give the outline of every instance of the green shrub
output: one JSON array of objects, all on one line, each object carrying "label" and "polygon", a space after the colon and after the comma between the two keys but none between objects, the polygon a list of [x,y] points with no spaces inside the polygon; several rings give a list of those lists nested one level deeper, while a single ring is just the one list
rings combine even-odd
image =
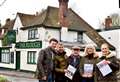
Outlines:
[{"label": "green shrub", "polygon": [[0,82],[8,82],[6,78],[2,76],[0,76]]}]

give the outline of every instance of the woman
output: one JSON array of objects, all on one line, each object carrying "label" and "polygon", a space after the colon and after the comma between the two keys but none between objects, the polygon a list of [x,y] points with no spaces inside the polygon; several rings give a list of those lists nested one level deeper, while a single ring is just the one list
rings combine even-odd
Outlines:
[{"label": "woman", "polygon": [[66,51],[65,53],[63,44],[59,43],[58,44],[56,50],[57,50],[57,54],[56,54],[54,59],[55,65],[55,82],[66,82],[67,78],[66,80],[65,74],[65,70],[67,67],[67,61],[65,55],[66,57]]},{"label": "woman", "polygon": [[85,47],[84,54],[83,56],[85,57],[82,57],[80,64],[80,68],[79,68],[81,76],[82,76],[82,82],[95,82],[95,78],[94,75],[95,77],[95,72],[96,60],[98,56],[97,56],[95,48],[93,45],[88,45]]},{"label": "woman", "polygon": [[115,54],[109,50],[109,48],[108,44],[105,43],[101,45],[101,51],[102,55],[98,60],[97,62],[100,63],[98,62],[105,61],[101,64],[104,65],[108,64],[110,68],[110,69],[113,71],[109,73],[109,71],[107,75],[103,75],[102,72],[101,73],[98,67],[97,70],[97,74],[96,72],[97,76],[96,75],[97,79],[97,82],[117,82],[117,80],[116,71],[119,70],[119,63],[118,65],[117,60]]},{"label": "woman", "polygon": [[72,46],[72,54],[69,56],[68,61],[68,65],[71,65],[77,69],[74,75],[73,76],[72,80],[70,79],[69,78],[68,82],[80,82],[81,78],[79,72],[79,64],[81,59],[80,54],[80,48],[78,46],[74,46],[73,48]]}]

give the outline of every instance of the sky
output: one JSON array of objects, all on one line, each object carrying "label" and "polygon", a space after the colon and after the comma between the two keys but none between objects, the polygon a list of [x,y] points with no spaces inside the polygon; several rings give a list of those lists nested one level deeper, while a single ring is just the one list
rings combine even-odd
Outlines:
[{"label": "sky", "polygon": [[[99,28],[99,24],[102,23],[107,16],[113,13],[119,13],[120,15],[120,11],[118,3],[119,3],[119,0],[69,0],[69,4],[68,2],[69,8],[71,8],[81,17],[88,23],[96,29]],[[3,25],[5,24],[5,20],[8,18],[13,19],[15,18],[17,12],[19,12],[29,14],[36,14],[34,13],[39,12],[43,9],[46,9],[48,5],[49,6],[59,7],[59,5],[58,0],[0,0],[0,21],[2,24]],[[2,4],[3,3],[5,4]]]}]

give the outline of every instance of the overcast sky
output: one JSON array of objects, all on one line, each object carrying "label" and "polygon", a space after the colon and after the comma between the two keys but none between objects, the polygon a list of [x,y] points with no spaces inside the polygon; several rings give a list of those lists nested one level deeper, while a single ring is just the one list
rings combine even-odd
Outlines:
[{"label": "overcast sky", "polygon": [[[103,21],[104,18],[113,13],[120,13],[119,8],[118,9],[119,5],[118,4],[119,0],[69,0],[69,7],[71,8],[80,16],[92,26],[95,28],[98,28],[99,24],[99,22]],[[46,9],[48,5],[49,6],[53,6],[58,7],[59,5],[58,0],[5,0],[5,3],[2,6],[1,4],[4,0],[0,0],[0,19],[3,25],[5,23],[5,19],[7,18],[11,18],[11,19],[15,18],[16,13],[18,12],[30,14],[35,14],[37,12],[41,11],[41,9]]]}]

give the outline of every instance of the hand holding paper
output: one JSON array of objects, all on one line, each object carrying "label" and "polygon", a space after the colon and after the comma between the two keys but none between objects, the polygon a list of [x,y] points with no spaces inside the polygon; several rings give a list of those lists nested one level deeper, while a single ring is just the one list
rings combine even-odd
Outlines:
[{"label": "hand holding paper", "polygon": [[65,76],[72,80],[73,77],[75,73],[76,69],[76,68],[71,65],[69,65],[66,72],[65,71]]},{"label": "hand holding paper", "polygon": [[104,63],[107,61],[105,60],[100,61],[102,62],[97,63],[97,66],[100,71],[101,72],[103,76],[105,76],[112,72],[112,70],[108,64],[109,63]]}]

